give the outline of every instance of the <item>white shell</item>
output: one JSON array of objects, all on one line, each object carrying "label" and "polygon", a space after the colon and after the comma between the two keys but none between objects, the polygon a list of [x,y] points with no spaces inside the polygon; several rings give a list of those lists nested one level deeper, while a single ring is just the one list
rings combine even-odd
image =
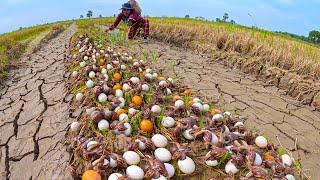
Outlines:
[{"label": "white shell", "polygon": [[130,136],[132,132],[132,128],[130,124],[128,123],[124,123],[124,125],[126,128],[125,132],[123,133],[127,136]]},{"label": "white shell", "polygon": [[149,91],[149,86],[147,84],[143,84],[142,86],[142,90],[146,92]]},{"label": "white shell", "polygon": [[94,86],[94,82],[92,80],[88,80],[86,83],[86,85],[88,88],[92,88]]},{"label": "white shell", "polygon": [[281,157],[282,161],[283,164],[290,167],[292,165],[292,161],[291,157],[287,154],[283,154]]},{"label": "white shell", "polygon": [[137,77],[131,77],[130,80],[133,84],[138,84],[140,81],[141,80]]},{"label": "white shell", "polygon": [[126,66],[125,65],[121,65],[121,70],[125,70],[126,68]]},{"label": "white shell", "polygon": [[262,158],[257,152],[255,158],[253,165],[254,164],[256,166],[260,166],[262,163]]},{"label": "white shell", "polygon": [[106,102],[107,100],[107,95],[103,93],[101,93],[98,97],[99,102],[102,103]]},{"label": "white shell", "polygon": [[174,80],[171,78],[166,79],[169,81],[167,82],[174,83]]},{"label": "white shell", "polygon": [[82,67],[82,68],[86,66],[86,62],[82,61],[81,63],[80,61],[80,67]]},{"label": "white shell", "polygon": [[203,107],[203,111],[206,112],[210,111],[210,106],[208,104],[204,104]]},{"label": "white shell", "polygon": [[101,70],[102,75],[103,74],[107,74],[107,69],[103,68]]},{"label": "white shell", "polygon": [[104,159],[103,167],[104,166],[108,166],[110,163],[111,162],[107,159]]},{"label": "white shell", "polygon": [[225,169],[226,173],[230,173],[235,174],[239,171],[235,165],[230,161],[232,160],[229,160],[225,167]]},{"label": "white shell", "polygon": [[221,121],[223,118],[224,117],[220,114],[215,114],[212,119],[214,121]]},{"label": "white shell", "polygon": [[195,108],[200,109],[198,110],[203,111],[203,105],[201,103],[197,102],[193,104],[192,107]]},{"label": "white shell", "polygon": [[195,171],[196,167],[195,169],[195,164],[193,160],[189,157],[187,155],[185,160],[178,160],[178,166],[181,171],[186,174],[191,174]]},{"label": "white shell", "polygon": [[104,81],[108,81],[109,80],[109,76],[106,74],[102,75],[104,76]]},{"label": "white shell", "polygon": [[157,73],[153,73],[152,76],[153,79],[157,79],[158,78],[158,74]]},{"label": "white shell", "polygon": [[119,97],[119,99],[117,99],[121,102],[119,106],[120,107],[124,107],[125,105],[125,99],[123,97]]},{"label": "white shell", "polygon": [[122,90],[118,89],[117,89],[115,93],[115,96],[118,97],[123,97],[123,93]]},{"label": "white shell", "polygon": [[234,127],[240,126],[244,126],[244,123],[239,121],[240,122],[235,123]]},{"label": "white shell", "polygon": [[207,163],[205,164],[211,167],[217,166],[218,165],[218,161],[216,160],[208,160],[204,162]]},{"label": "white shell", "polygon": [[123,91],[126,92],[130,91],[131,90],[131,86],[126,83],[124,83],[123,86]]},{"label": "white shell", "polygon": [[173,167],[174,166],[168,163],[164,163],[165,167],[166,171],[167,169],[168,177],[170,178],[174,176],[175,172],[175,168]]},{"label": "white shell", "polygon": [[107,64],[106,68],[108,69],[106,70],[110,70],[114,68],[113,67],[111,64]]},{"label": "white shell", "polygon": [[85,56],[84,59],[86,61],[89,59],[88,56]]},{"label": "white shell", "polygon": [[256,136],[255,143],[258,147],[263,148],[267,147],[267,145],[268,143],[266,138],[262,136],[258,136],[257,138]]},{"label": "white shell", "polygon": [[172,94],[172,91],[168,88],[167,87],[166,91],[168,95]]},{"label": "white shell", "polygon": [[81,93],[77,93],[76,98],[77,101],[81,101],[83,99],[84,95]]},{"label": "white shell", "polygon": [[135,62],[134,61],[133,66],[138,67],[139,67],[139,62]]},{"label": "white shell", "polygon": [[178,108],[183,108],[184,106],[184,102],[181,100],[177,100],[175,103],[175,107]]},{"label": "white shell", "polygon": [[87,145],[87,149],[89,152],[92,148],[96,147],[99,143],[95,141],[90,141]]},{"label": "white shell", "polygon": [[148,74],[145,74],[145,79],[147,79],[151,80],[153,77],[150,73],[146,73]]},{"label": "white shell", "polygon": [[147,70],[146,68],[146,73],[151,73],[152,71],[149,67]]},{"label": "white shell", "polygon": [[167,146],[168,142],[167,138],[164,136],[160,134],[155,134],[151,139],[155,146],[158,147],[163,147]]},{"label": "white shell", "polygon": [[230,112],[227,111],[222,114],[226,117],[231,117],[232,116],[231,112]]},{"label": "white shell", "polygon": [[171,117],[164,117],[162,121],[162,125],[165,127],[170,128],[174,127],[175,123],[175,120]]},{"label": "white shell", "polygon": [[123,121],[128,122],[129,120],[129,118],[127,114],[123,113],[119,115],[119,121]]},{"label": "white shell", "polygon": [[184,131],[183,132],[184,139],[185,138],[188,140],[193,140],[196,138],[190,134],[190,131],[192,131],[192,129],[189,129]]},{"label": "white shell", "polygon": [[202,101],[198,98],[197,97],[193,99],[193,103],[201,103]]},{"label": "white shell", "polygon": [[108,180],[117,180],[122,177],[122,174],[118,173],[112,173],[108,178]]},{"label": "white shell", "polygon": [[141,150],[145,150],[146,148],[146,147],[145,143],[138,139],[137,139],[134,141],[139,143],[139,149]]},{"label": "white shell", "polygon": [[105,120],[100,120],[98,124],[98,128],[100,131],[104,131],[108,129],[109,127],[109,122]]},{"label": "white shell", "polygon": [[156,114],[162,113],[161,112],[161,107],[158,105],[153,105],[151,109],[152,112]]},{"label": "white shell", "polygon": [[133,165],[129,166],[126,170],[126,174],[128,177],[129,178],[136,180],[142,180],[144,177],[144,171],[139,167],[135,165]]},{"label": "white shell", "polygon": [[79,74],[78,73],[77,71],[73,71],[72,76],[75,77]]},{"label": "white shell", "polygon": [[156,158],[157,159],[163,162],[169,162],[171,160],[172,156],[170,152],[170,151],[165,148],[157,148],[154,153],[154,154]]},{"label": "white shell", "polygon": [[167,82],[163,80],[159,82],[159,86],[163,87],[167,87]]},{"label": "white shell", "polygon": [[92,55],[92,59],[95,59],[97,57],[94,55]]},{"label": "white shell", "polygon": [[80,130],[80,125],[82,125],[78,122],[73,122],[70,126],[71,131],[76,132]]},{"label": "white shell", "polygon": [[133,116],[139,111],[133,108],[129,108],[128,110],[128,114],[131,116]]},{"label": "white shell", "polygon": [[211,131],[212,136],[211,141],[212,144],[217,144],[219,142],[219,138],[212,132]]},{"label": "white shell", "polygon": [[93,71],[92,70],[89,74],[90,79],[91,78],[94,78],[95,76],[95,72]]},{"label": "white shell", "polygon": [[295,177],[293,175],[289,174],[288,174],[285,176],[287,180],[295,180]]},{"label": "white shell", "polygon": [[133,151],[128,151],[124,153],[123,156],[123,157],[128,165],[135,165],[139,164],[140,160],[140,156],[135,152]]},{"label": "white shell", "polygon": [[114,168],[117,167],[117,161],[111,158],[110,159],[110,167]]}]

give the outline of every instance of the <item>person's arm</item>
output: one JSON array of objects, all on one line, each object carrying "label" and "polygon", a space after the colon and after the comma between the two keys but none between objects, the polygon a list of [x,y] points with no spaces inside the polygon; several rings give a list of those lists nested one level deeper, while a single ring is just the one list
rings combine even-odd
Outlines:
[{"label": "person's arm", "polygon": [[112,26],[109,27],[109,30],[112,30],[118,26],[122,19],[123,14],[121,12],[117,17]]}]

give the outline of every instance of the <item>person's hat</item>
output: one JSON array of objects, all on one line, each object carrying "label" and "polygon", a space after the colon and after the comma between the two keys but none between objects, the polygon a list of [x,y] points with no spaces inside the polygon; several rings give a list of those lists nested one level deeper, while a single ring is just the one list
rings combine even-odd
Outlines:
[{"label": "person's hat", "polygon": [[127,9],[132,10],[133,9],[130,3],[126,3],[124,4],[123,4],[121,9]]}]

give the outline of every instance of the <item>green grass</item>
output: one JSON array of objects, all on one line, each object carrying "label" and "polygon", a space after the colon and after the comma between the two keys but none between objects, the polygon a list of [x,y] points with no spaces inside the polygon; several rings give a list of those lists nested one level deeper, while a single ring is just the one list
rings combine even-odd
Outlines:
[{"label": "green grass", "polygon": [[50,32],[54,27],[66,25],[70,22],[62,22],[60,23],[55,23],[37,26],[26,28],[24,28],[20,30],[8,33],[2,34],[0,36],[0,80],[2,80],[8,75],[8,71],[9,71],[8,67],[10,64],[14,66],[18,60],[25,51],[27,48],[29,43],[43,33],[47,32],[46,31]]}]

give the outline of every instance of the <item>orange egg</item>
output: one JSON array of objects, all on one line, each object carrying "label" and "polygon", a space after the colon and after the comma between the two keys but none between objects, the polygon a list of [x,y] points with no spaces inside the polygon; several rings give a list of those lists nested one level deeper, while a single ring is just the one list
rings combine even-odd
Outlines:
[{"label": "orange egg", "polygon": [[263,159],[266,160],[274,160],[275,158],[270,154],[272,153],[267,152],[266,154],[265,152]]},{"label": "orange egg", "polygon": [[139,96],[134,96],[132,99],[132,103],[136,106],[141,106],[143,103],[143,101],[141,97]]},{"label": "orange egg", "polygon": [[188,106],[192,106],[194,102],[192,101],[194,100],[190,100],[188,103]]},{"label": "orange egg", "polygon": [[222,114],[221,110],[217,109],[216,110],[215,108],[211,110],[211,115],[220,114]]},{"label": "orange egg", "polygon": [[102,57],[101,59],[100,57],[99,64],[101,66],[105,65],[105,61]]},{"label": "orange egg", "polygon": [[126,113],[128,112],[124,109],[120,108],[116,111],[116,112],[118,116],[121,114]]},{"label": "orange egg", "polygon": [[118,84],[114,85],[113,89],[115,90],[122,89],[122,88],[121,84],[117,83]]},{"label": "orange egg", "polygon": [[120,73],[115,73],[113,76],[114,80],[117,82],[121,81],[122,77]]},{"label": "orange egg", "polygon": [[193,92],[189,89],[186,89],[184,92],[185,95],[189,95]]},{"label": "orange egg", "polygon": [[158,79],[161,81],[163,80],[167,80],[163,77],[159,77]]},{"label": "orange egg", "polygon": [[92,170],[88,170],[86,171],[85,171],[82,177],[82,180],[100,180],[102,179],[100,174],[96,171]]},{"label": "orange egg", "polygon": [[153,131],[153,125],[152,121],[148,120],[143,120],[142,122],[141,120],[140,126],[139,126],[141,130],[145,132],[152,133]]},{"label": "orange egg", "polygon": [[178,95],[174,95],[173,98],[173,100],[174,102],[182,98]]}]

